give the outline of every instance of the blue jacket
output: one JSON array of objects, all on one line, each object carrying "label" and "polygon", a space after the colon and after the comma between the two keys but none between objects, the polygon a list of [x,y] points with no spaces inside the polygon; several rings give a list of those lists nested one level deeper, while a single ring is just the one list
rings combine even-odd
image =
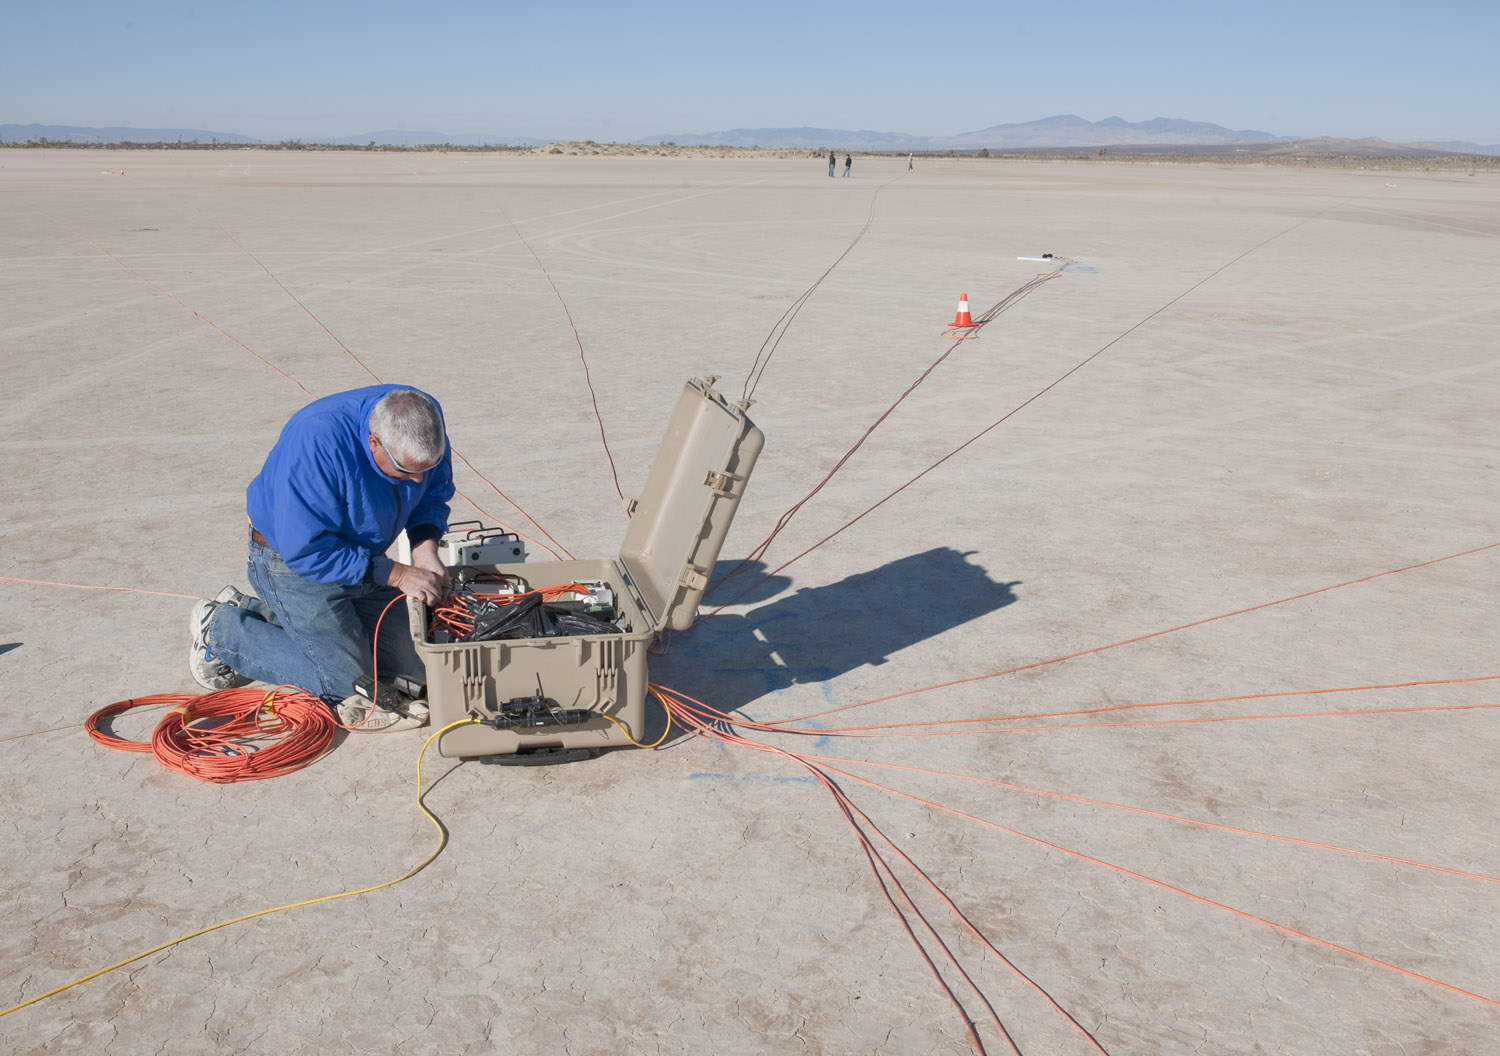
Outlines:
[{"label": "blue jacket", "polygon": [[368,442],[369,416],[376,402],[388,392],[409,386],[377,385],[322,397],[298,410],[287,422],[262,469],[247,489],[247,513],[251,523],[298,577],[317,582],[348,585],[385,583],[393,563],[383,555],[401,530],[409,526],[412,544],[440,536],[446,529],[453,486],[450,451],[416,483],[387,476],[377,466]]}]

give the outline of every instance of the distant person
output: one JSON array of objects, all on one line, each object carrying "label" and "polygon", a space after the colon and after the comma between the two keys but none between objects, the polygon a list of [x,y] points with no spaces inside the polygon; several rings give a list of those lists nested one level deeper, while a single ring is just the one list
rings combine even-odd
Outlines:
[{"label": "distant person", "polygon": [[852,156],[846,154],[843,176],[847,178],[850,174],[852,163]]},{"label": "distant person", "polygon": [[828,174],[830,178],[834,177],[836,165],[836,155],[831,150],[829,157],[829,170]]},{"label": "distant person", "polygon": [[913,154],[909,152],[908,161],[908,171],[913,171],[914,169]]}]

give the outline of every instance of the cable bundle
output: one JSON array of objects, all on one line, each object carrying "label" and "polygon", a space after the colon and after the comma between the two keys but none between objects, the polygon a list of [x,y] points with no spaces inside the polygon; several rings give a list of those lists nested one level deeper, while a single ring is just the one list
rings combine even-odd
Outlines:
[{"label": "cable bundle", "polygon": [[[333,745],[338,722],[324,701],[297,688],[279,687],[270,691],[250,688],[230,689],[204,694],[165,694],[131,699],[105,706],[91,715],[85,724],[89,736],[101,745],[120,750],[152,754],[164,766],[205,782],[229,783],[270,778],[300,770],[325,754]],[[156,727],[149,742],[128,741],[105,733],[98,726],[103,719],[139,707],[165,704],[173,705]]]},{"label": "cable bundle", "polygon": [[547,605],[567,595],[589,595],[590,587],[574,582],[543,587],[522,593],[493,592],[471,587],[456,592],[446,604],[433,610],[429,635],[440,629],[447,631],[449,642],[472,642],[516,638],[552,637],[558,635],[619,633],[619,627],[586,614],[560,611]]}]

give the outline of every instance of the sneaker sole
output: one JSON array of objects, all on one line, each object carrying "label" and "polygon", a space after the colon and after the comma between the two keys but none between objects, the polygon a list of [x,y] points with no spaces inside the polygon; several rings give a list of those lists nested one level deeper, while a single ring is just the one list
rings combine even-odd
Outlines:
[{"label": "sneaker sole", "polygon": [[189,652],[188,665],[194,681],[205,690],[212,691],[242,687],[250,684],[252,680],[240,675],[221,662],[205,659],[207,653],[206,632],[214,611],[219,603],[201,598],[194,606],[190,615],[190,631],[192,638]]}]

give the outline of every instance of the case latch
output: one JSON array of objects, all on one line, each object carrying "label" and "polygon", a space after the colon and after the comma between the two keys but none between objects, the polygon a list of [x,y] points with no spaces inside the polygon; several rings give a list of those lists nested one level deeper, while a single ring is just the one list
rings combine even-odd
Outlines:
[{"label": "case latch", "polygon": [[685,567],[680,578],[680,583],[691,591],[697,591],[706,588],[709,579],[706,574],[692,567]]},{"label": "case latch", "polygon": [[719,494],[727,496],[731,495],[736,478],[728,473],[716,471],[708,471],[704,484]]}]

